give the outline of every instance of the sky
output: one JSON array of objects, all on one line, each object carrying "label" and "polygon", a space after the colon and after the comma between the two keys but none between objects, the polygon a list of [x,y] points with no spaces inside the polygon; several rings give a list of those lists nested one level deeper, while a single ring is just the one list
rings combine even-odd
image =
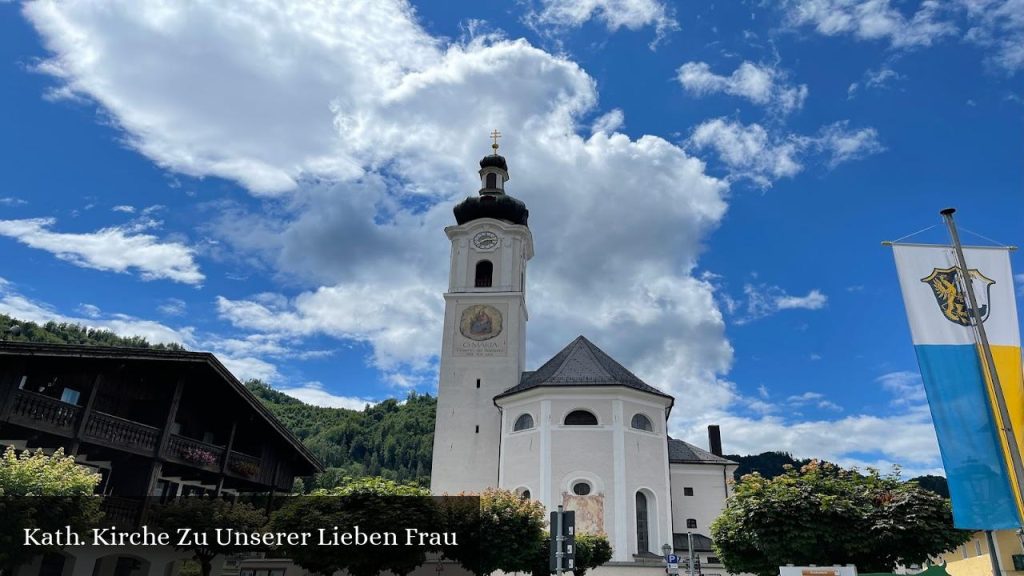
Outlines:
[{"label": "sky", "polygon": [[527,203],[536,252],[528,272],[528,369],[534,369],[581,333],[648,382],[677,396],[669,432],[706,447],[706,425],[721,424],[726,453],[780,450],[855,466],[902,467],[905,476],[942,471],[887,239],[946,242],[938,210],[953,205],[966,243],[1024,244],[1024,0],[802,0],[669,3],[661,0],[369,1],[0,2],[0,312],[33,322],[66,321],[213,352],[241,379],[259,378],[309,403],[348,407],[436,389],[449,247],[443,228],[454,223],[451,207],[478,189],[477,160],[490,152],[489,131],[498,128],[511,176],[506,191]]}]

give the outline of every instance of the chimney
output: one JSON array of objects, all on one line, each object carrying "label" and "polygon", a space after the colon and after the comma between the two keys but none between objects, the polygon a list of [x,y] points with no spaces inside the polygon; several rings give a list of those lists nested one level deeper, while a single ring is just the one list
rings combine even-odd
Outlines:
[{"label": "chimney", "polygon": [[721,437],[720,429],[718,425],[708,425],[709,451],[716,456],[723,456]]}]

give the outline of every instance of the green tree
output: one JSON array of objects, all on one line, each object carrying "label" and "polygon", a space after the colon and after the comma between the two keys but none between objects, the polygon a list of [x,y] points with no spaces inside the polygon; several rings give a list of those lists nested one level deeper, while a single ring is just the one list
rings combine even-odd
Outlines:
[{"label": "green tree", "polygon": [[199,564],[202,576],[210,576],[212,561],[218,555],[252,551],[252,548],[220,544],[215,536],[215,529],[229,529],[237,532],[252,533],[262,531],[269,520],[263,512],[244,502],[233,503],[220,499],[191,497],[178,499],[151,509],[151,522],[171,533],[179,528],[190,528],[194,533],[207,533],[205,542],[193,538],[186,547],[175,545],[176,549],[191,552],[195,561]]},{"label": "green tree", "polygon": [[0,573],[11,574],[16,567],[38,554],[57,549],[22,546],[25,528],[36,528],[49,533],[67,525],[75,532],[80,534],[100,520],[99,499],[93,495],[101,476],[75,463],[74,458],[65,456],[60,448],[49,457],[40,451],[33,453],[24,450],[20,455],[9,446],[0,458]]},{"label": "green tree", "polygon": [[465,568],[480,576],[500,570],[506,573],[515,572],[531,572],[535,566],[539,548],[542,544],[546,516],[544,506],[536,501],[524,499],[513,491],[496,489],[489,489],[480,494],[479,515],[478,549],[471,551],[477,555],[470,562],[457,556],[463,552],[457,550],[446,551],[446,555],[459,560]]},{"label": "green tree", "polygon": [[[329,532],[350,533],[357,527],[364,534],[398,532],[401,538],[406,537],[403,528],[417,528],[422,531],[435,530],[439,523],[434,506],[427,489],[380,478],[345,478],[342,485],[329,490],[319,489],[306,496],[290,499],[272,515],[271,525],[274,531],[315,533],[322,527]],[[427,550],[416,546],[406,546],[403,540],[399,546],[388,547],[368,546],[280,546],[278,551],[313,573],[330,574],[344,569],[354,576],[374,576],[384,571],[403,576],[425,562]]]},{"label": "green tree", "polygon": [[575,539],[575,563],[574,576],[584,576],[588,570],[596,568],[611,560],[613,550],[606,536],[601,534],[578,533]]},{"label": "green tree", "polygon": [[730,573],[746,572],[766,576],[777,574],[778,567],[789,563],[827,565],[853,563],[861,572],[891,572],[897,564],[923,563],[928,557],[956,548],[970,537],[970,533],[953,528],[950,502],[912,482],[901,482],[897,472],[884,476],[874,469],[865,474],[813,461],[798,470],[790,466],[783,475],[768,479],[756,474],[744,476],[727,502],[725,510],[712,525],[711,532],[716,552]]}]

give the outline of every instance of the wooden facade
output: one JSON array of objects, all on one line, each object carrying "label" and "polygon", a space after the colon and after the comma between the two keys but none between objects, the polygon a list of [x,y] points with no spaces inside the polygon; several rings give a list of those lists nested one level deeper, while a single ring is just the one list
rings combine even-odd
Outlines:
[{"label": "wooden facade", "polygon": [[79,462],[104,474],[99,490],[114,504],[118,498],[159,497],[199,494],[216,496],[260,492],[290,491],[295,478],[322,471],[321,463],[210,353],[142,349],[0,342],[0,444],[25,449],[50,451],[61,448]]}]

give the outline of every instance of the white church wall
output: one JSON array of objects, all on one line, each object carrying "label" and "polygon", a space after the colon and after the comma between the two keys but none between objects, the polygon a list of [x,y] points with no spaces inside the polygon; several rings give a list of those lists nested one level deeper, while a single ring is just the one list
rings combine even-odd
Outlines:
[{"label": "white church wall", "polygon": [[[616,561],[632,561],[637,550],[636,491],[643,490],[648,497],[649,517],[649,551],[659,554],[661,545],[671,540],[671,496],[669,489],[664,413],[668,400],[625,388],[582,387],[574,389],[542,388],[525,392],[521,396],[500,399],[505,417],[503,434],[501,487],[510,489],[528,487],[533,498],[542,502],[548,510],[554,510],[560,503],[577,512],[577,529],[583,531],[601,531],[609,537]],[[587,410],[598,418],[598,426],[565,426],[564,421],[566,414],[579,409]],[[640,411],[652,420],[653,432],[635,431],[630,428],[631,417]],[[516,417],[529,412],[534,418],[536,431],[512,432]],[[573,494],[573,484],[579,481],[587,482],[593,490],[587,496]]]},{"label": "white church wall", "polygon": [[[535,400],[525,403],[521,402],[505,407],[503,411],[503,434],[501,452],[501,474],[499,486],[506,489],[521,491],[523,489],[529,489],[531,499],[541,500],[541,473],[542,441],[541,426],[542,414],[540,401]],[[513,431],[515,420],[523,414],[529,414],[534,422],[533,428],[527,430]]]},{"label": "white church wall", "polygon": [[[702,464],[675,464],[670,464],[673,500],[673,516],[674,532],[679,533],[692,532],[710,536],[710,525],[724,509],[727,496],[731,493],[730,484],[736,465]],[[687,519],[696,519],[696,528],[687,528]],[[685,496],[685,488],[692,488],[693,496]]]},{"label": "white church wall", "polygon": [[[643,489],[648,501],[648,544],[646,552],[661,554],[661,545],[671,542],[671,499],[667,458],[667,439],[664,426],[664,407],[635,401],[623,401],[624,451],[627,490],[625,496],[627,505],[628,545],[631,553],[641,552],[638,542],[636,492]],[[638,413],[646,415],[652,421],[654,432],[649,432],[632,428],[631,424],[633,416]]]}]

